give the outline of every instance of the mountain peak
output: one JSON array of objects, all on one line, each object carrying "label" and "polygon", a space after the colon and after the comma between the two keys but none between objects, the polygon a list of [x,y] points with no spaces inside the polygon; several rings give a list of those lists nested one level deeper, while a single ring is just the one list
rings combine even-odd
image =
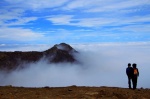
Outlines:
[{"label": "mountain peak", "polygon": [[57,49],[68,51],[70,51],[74,49],[69,45],[65,43],[61,43],[59,44],[54,45],[58,48]]},{"label": "mountain peak", "polygon": [[76,61],[73,55],[73,54],[77,52],[76,50],[72,48],[69,44],[63,43],[59,43],[61,44],[57,44],[55,45],[51,48],[45,51],[46,58],[47,56],[51,56],[47,58],[50,58],[48,60],[51,62],[57,63],[60,62],[72,62]]},{"label": "mountain peak", "polygon": [[49,63],[53,63],[68,62],[74,62],[78,61],[74,58],[74,54],[78,52],[74,49],[68,44],[64,43],[60,43],[55,45],[51,48],[42,52],[33,51],[25,52],[18,51],[12,52],[0,52],[0,69],[5,69],[5,68],[9,70],[12,69],[19,68],[17,67],[22,67],[22,64],[27,63],[32,63],[37,62],[42,58],[46,60],[48,60]]}]

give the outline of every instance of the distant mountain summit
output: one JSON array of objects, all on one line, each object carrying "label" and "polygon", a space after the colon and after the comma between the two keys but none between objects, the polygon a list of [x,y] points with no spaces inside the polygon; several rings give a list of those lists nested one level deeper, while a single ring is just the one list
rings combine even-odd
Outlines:
[{"label": "distant mountain summit", "polygon": [[35,51],[23,52],[19,51],[11,52],[0,52],[0,69],[3,70],[12,70],[17,68],[19,67],[21,68],[26,66],[23,64],[29,63],[33,63],[38,62],[42,57],[43,59],[48,61],[48,63],[54,63],[67,62],[72,63],[77,61],[74,56],[74,54],[78,53],[77,52],[77,51],[68,44],[64,43],[60,43],[55,45],[51,48],[42,52]]},{"label": "distant mountain summit", "polygon": [[49,62],[57,63],[60,62],[75,62],[76,61],[73,55],[75,53],[76,53],[78,52],[69,45],[65,43],[59,43],[61,44],[57,44],[55,45],[51,48],[45,51],[44,50],[44,55],[45,55],[47,59],[48,57]]}]

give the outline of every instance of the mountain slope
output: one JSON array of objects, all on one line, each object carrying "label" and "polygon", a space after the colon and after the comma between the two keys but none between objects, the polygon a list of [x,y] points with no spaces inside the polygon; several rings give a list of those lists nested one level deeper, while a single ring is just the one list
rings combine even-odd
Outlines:
[{"label": "mountain slope", "polygon": [[19,67],[21,68],[26,63],[32,63],[37,62],[42,58],[46,60],[48,60],[49,63],[53,63],[66,62],[71,62],[71,63],[76,61],[76,60],[73,55],[74,54],[78,52],[74,49],[68,44],[64,43],[60,43],[55,45],[51,48],[42,52],[35,51],[23,52],[19,51],[11,52],[0,52],[0,69],[5,70],[10,70],[15,69]]}]

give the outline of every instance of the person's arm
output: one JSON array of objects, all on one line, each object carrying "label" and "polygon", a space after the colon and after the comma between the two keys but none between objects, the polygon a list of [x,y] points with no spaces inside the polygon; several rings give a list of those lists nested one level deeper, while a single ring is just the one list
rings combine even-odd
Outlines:
[{"label": "person's arm", "polygon": [[139,70],[137,68],[138,75],[139,77]]},{"label": "person's arm", "polygon": [[127,70],[129,68],[126,68],[126,75],[128,75]]},{"label": "person's arm", "polygon": [[130,68],[126,68],[126,75],[129,76],[130,76],[130,71],[129,73],[130,69],[129,71]]}]

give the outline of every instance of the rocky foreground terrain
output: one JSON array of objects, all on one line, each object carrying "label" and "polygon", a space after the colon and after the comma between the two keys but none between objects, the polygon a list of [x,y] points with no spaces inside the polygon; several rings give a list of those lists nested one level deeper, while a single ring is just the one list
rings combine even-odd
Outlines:
[{"label": "rocky foreground terrain", "polygon": [[52,87],[34,88],[29,88],[19,87],[5,86],[1,86],[0,89],[0,99],[150,99],[150,89],[138,89],[134,90],[125,88],[109,87],[86,87],[82,86],[82,87],[77,86],[61,87]]}]

